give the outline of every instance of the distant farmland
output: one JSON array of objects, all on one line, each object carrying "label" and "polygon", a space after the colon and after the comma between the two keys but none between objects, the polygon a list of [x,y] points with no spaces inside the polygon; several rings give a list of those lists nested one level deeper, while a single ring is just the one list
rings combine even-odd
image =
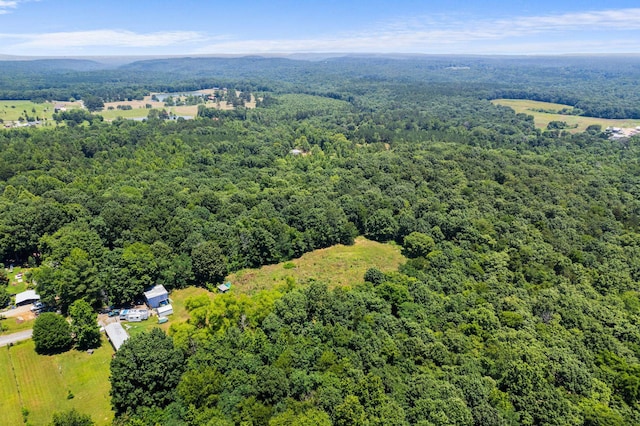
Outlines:
[{"label": "distant farmland", "polygon": [[[566,109],[573,110],[572,106],[560,104],[527,100],[513,99],[495,99],[492,103],[512,108],[517,113],[522,113],[533,116],[536,127],[546,129],[548,124],[552,121],[564,121],[572,128],[566,129],[573,133],[584,131],[589,125],[600,124],[603,130],[608,127],[615,127],[628,128],[640,126],[640,120],[628,120],[608,119],[553,113]],[[542,113],[540,110],[546,110]]]}]

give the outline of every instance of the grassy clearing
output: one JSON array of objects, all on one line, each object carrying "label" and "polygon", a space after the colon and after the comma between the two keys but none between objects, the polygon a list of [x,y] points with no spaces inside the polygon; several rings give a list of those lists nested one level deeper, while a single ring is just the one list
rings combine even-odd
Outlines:
[{"label": "grassy clearing", "polygon": [[[29,270],[29,268],[15,267],[14,266],[13,271],[9,272],[9,268],[5,268],[5,273],[9,279],[9,283],[7,286],[7,292],[13,295],[25,291],[27,288],[28,283],[25,275]],[[22,274],[21,278],[16,277]]]},{"label": "grassy clearing", "polygon": [[[96,113],[103,116],[105,120],[110,121],[119,117],[128,119],[139,118],[145,118],[148,116],[150,109],[137,107],[130,110],[121,110],[115,109],[111,110],[105,109]],[[178,116],[188,116],[195,117],[197,114],[197,106],[180,106],[176,107],[157,107],[151,108],[159,111],[166,110],[169,114],[173,113]]]},{"label": "grassy clearing", "polygon": [[187,321],[190,317],[185,305],[186,300],[190,298],[202,295],[206,295],[212,299],[215,295],[204,288],[194,287],[187,288],[173,291],[170,295],[170,300],[174,311],[173,315],[169,316],[169,321],[164,324],[158,324],[156,315],[145,321],[139,322],[121,322],[130,335],[136,335],[150,330],[155,327],[159,328],[168,333],[170,325]]},{"label": "grassy clearing", "polygon": [[[102,346],[96,350],[93,355],[73,350],[63,354],[52,356],[42,356],[35,353],[33,341],[28,340],[8,348],[0,348],[0,363],[3,373],[0,382],[0,412],[2,412],[3,424],[22,424],[21,406],[29,409],[28,422],[33,425],[47,425],[53,412],[74,408],[83,413],[89,414],[98,425],[110,424],[113,418],[110,405],[109,388],[109,365],[113,351],[107,341],[103,340]],[[74,398],[67,399],[70,391]]]},{"label": "grassy clearing", "polygon": [[14,333],[26,330],[33,328],[34,320],[32,319],[27,319],[23,317],[24,319],[23,321],[19,321],[19,320],[13,317],[9,317],[2,319],[0,319],[0,323],[3,328],[0,334],[5,335]]},{"label": "grassy clearing", "polygon": [[398,266],[406,261],[400,252],[400,247],[392,244],[381,244],[359,236],[352,246],[337,245],[329,248],[317,250],[306,254],[295,260],[274,265],[268,265],[258,269],[246,269],[230,275],[226,279],[232,283],[232,291],[247,293],[251,293],[283,284],[288,276],[293,277],[297,283],[305,283],[312,279],[326,282],[332,287],[347,286],[363,282],[364,273],[371,267],[375,267],[385,272],[395,271]]},{"label": "grassy clearing", "polygon": [[5,122],[14,121],[18,121],[21,116],[24,118],[26,112],[27,116],[31,118],[36,118],[45,119],[50,122],[51,125],[56,125],[52,118],[56,104],[64,104],[67,109],[76,108],[80,108],[80,103],[60,102],[51,102],[37,103],[26,100],[15,100],[17,101],[2,100],[0,103],[0,118]]},{"label": "grassy clearing", "polygon": [[546,129],[550,121],[565,121],[570,127],[578,126],[567,130],[573,133],[581,132],[585,130],[589,125],[598,124],[602,125],[603,130],[608,127],[632,128],[640,125],[640,120],[629,120],[607,119],[568,115],[556,114],[549,112],[540,112],[535,110],[543,109],[549,111],[559,111],[565,108],[573,109],[573,107],[567,105],[527,100],[509,99],[496,99],[491,102],[495,104],[510,107],[517,113],[524,113],[533,116],[536,127]]}]

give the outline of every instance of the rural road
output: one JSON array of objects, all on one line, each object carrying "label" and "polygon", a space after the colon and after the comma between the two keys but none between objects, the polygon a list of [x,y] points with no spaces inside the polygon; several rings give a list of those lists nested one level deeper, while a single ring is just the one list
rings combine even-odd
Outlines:
[{"label": "rural road", "polygon": [[32,337],[33,331],[32,329],[19,332],[0,336],[0,347],[9,345],[9,344],[18,342],[19,341],[26,340]]}]

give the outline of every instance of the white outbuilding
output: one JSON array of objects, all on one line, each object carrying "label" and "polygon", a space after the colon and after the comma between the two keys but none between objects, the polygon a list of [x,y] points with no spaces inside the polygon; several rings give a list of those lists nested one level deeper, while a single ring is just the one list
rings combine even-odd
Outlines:
[{"label": "white outbuilding", "polygon": [[104,328],[108,338],[111,343],[116,351],[120,348],[125,341],[129,338],[129,335],[119,322],[112,322],[114,323],[107,324]]},{"label": "white outbuilding", "polygon": [[168,305],[159,306],[156,310],[159,318],[160,317],[165,317],[173,314],[173,309],[171,304],[167,304]]}]

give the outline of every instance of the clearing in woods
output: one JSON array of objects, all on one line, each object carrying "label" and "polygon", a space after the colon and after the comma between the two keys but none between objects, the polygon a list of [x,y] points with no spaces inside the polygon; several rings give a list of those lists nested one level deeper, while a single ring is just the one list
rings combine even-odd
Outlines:
[{"label": "clearing in woods", "polygon": [[565,129],[572,133],[583,132],[590,125],[597,124],[601,125],[603,130],[608,127],[633,128],[640,125],[640,120],[607,119],[564,114],[556,113],[564,109],[573,110],[572,106],[560,104],[536,101],[515,99],[496,99],[491,102],[495,104],[510,107],[517,113],[522,113],[533,116],[536,127],[546,129],[550,121],[565,121],[570,128]]},{"label": "clearing in woods", "polygon": [[358,237],[352,246],[338,245],[307,253],[298,259],[273,265],[269,265],[256,269],[245,269],[228,276],[226,280],[232,283],[232,291],[251,293],[264,289],[273,288],[286,283],[286,277],[293,277],[297,283],[303,284],[312,279],[328,283],[330,287],[351,285],[364,282],[364,275],[367,269],[374,267],[384,272],[395,271],[400,264],[404,263],[406,259],[400,252],[400,246],[392,244],[384,244],[369,240],[363,237]]}]

